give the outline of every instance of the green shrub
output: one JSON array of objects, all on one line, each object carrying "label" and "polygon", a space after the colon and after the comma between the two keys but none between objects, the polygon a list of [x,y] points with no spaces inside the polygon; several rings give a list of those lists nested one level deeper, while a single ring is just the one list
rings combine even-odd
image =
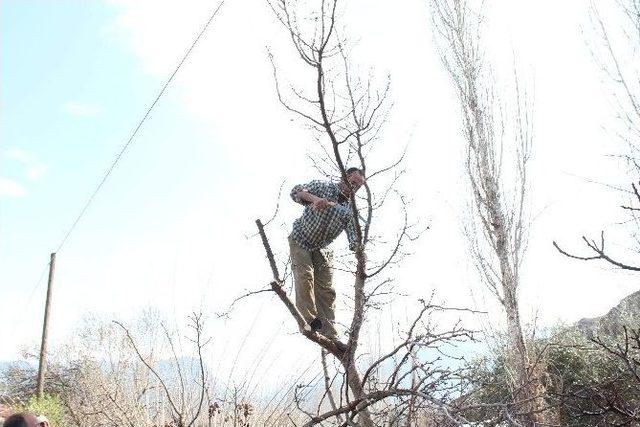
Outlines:
[{"label": "green shrub", "polygon": [[29,398],[27,405],[26,404],[25,410],[39,415],[43,415],[47,417],[50,423],[51,427],[64,427],[64,408],[58,396],[45,394],[40,399],[35,395]]}]

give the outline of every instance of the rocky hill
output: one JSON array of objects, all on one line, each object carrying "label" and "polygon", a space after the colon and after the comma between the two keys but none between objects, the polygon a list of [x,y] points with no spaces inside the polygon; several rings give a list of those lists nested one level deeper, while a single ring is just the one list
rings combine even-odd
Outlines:
[{"label": "rocky hill", "polygon": [[621,332],[623,325],[636,328],[640,327],[640,291],[636,291],[621,300],[619,304],[612,308],[609,312],[602,316],[593,318],[583,318],[576,323],[576,327],[586,335],[591,336],[596,334],[613,336]]}]

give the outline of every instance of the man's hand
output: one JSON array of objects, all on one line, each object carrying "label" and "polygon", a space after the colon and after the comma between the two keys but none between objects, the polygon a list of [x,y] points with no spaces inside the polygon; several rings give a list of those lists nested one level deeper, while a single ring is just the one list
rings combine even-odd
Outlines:
[{"label": "man's hand", "polygon": [[337,204],[335,202],[331,202],[324,198],[319,197],[312,194],[304,190],[300,190],[297,194],[298,199],[303,201],[312,205],[315,210],[322,210],[335,205]]},{"label": "man's hand", "polygon": [[336,203],[335,202],[331,202],[326,199],[322,198],[318,198],[312,202],[313,208],[316,210],[322,210],[336,205]]}]

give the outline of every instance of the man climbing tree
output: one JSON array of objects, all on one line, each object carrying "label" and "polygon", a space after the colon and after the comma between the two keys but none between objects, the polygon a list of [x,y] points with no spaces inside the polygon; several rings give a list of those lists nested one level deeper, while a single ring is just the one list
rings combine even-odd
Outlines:
[{"label": "man climbing tree", "polygon": [[335,303],[336,293],[332,284],[332,252],[327,246],[345,229],[350,249],[355,250],[357,239],[353,222],[349,196],[360,188],[364,182],[364,172],[355,166],[346,170],[346,178],[337,183],[326,181],[313,181],[305,185],[296,185],[291,192],[291,199],[306,206],[302,215],[294,222],[289,241],[296,296],[296,306],[313,331],[317,331],[334,341],[341,352],[346,352],[347,346],[339,340],[334,324],[335,320]]},{"label": "man climbing tree", "polygon": [[[294,402],[309,418],[304,427],[333,422],[346,426],[410,425],[406,419],[416,420],[418,409],[435,421],[432,425],[462,425],[468,423],[459,415],[461,409],[452,404],[465,387],[457,379],[465,378],[429,358],[418,362],[418,354],[422,348],[435,349],[439,344],[471,336],[471,332],[457,326],[447,331],[438,331],[428,323],[431,312],[447,309],[420,299],[415,317],[388,351],[379,351],[380,358],[357,352],[366,338],[363,331],[370,308],[378,307],[384,295],[389,295],[395,273],[391,273],[405,253],[402,245],[414,238],[408,219],[406,199],[394,188],[402,172],[398,167],[405,155],[389,162],[389,155],[376,151],[389,110],[387,99],[391,79],[379,80],[371,73],[364,73],[348,59],[352,48],[345,35],[348,29],[338,22],[344,7],[338,7],[339,0],[304,1],[268,0],[269,5],[289,36],[297,58],[311,70],[297,83],[284,83],[271,53],[276,93],[282,105],[309,126],[318,144],[319,153],[310,156],[316,169],[341,177],[338,183],[316,181],[296,187],[291,192],[292,199],[305,206],[304,213],[294,224],[290,238],[292,266],[296,293],[295,303],[290,298],[263,223],[256,218],[256,224],[273,277],[267,288],[247,293],[234,301],[263,292],[274,292],[293,318],[304,337],[322,348],[325,392],[312,410],[302,409],[309,404],[298,392],[294,394]],[[339,341],[333,324],[335,295],[331,279],[331,257],[326,247],[345,229],[354,256],[345,258],[344,270],[353,280],[353,298],[350,302],[351,319],[346,328],[346,345]],[[342,377],[342,383],[334,384],[324,359],[325,352],[337,358],[335,379]],[[391,205],[398,224],[378,222],[376,213],[386,211]],[[361,214],[356,206],[355,191],[364,187]],[[389,238],[389,228],[399,226],[394,238]],[[356,168],[345,167],[346,162],[355,162]],[[455,389],[455,397],[448,392]],[[370,187],[375,183],[377,192]]]}]

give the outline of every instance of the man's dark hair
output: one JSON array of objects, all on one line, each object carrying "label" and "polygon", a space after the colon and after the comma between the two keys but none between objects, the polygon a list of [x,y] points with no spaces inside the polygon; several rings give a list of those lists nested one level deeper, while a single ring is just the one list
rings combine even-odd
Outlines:
[{"label": "man's dark hair", "polygon": [[360,175],[364,176],[364,174],[363,170],[357,167],[348,167],[350,168],[346,169],[345,174],[348,175],[352,173],[352,172],[356,172],[356,171],[360,173]]},{"label": "man's dark hair", "polygon": [[28,423],[27,418],[27,414],[25,413],[20,413],[12,415],[4,421],[3,427],[31,427]]}]

